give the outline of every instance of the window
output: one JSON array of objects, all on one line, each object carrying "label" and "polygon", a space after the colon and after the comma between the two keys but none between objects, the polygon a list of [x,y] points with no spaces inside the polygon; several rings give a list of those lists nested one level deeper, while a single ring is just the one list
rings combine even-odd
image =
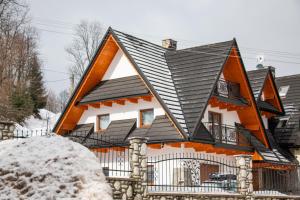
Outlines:
[{"label": "window", "polygon": [[98,115],[97,118],[97,130],[103,130],[107,129],[108,126],[110,122],[109,114],[104,114],[106,115]]},{"label": "window", "polygon": [[154,113],[153,109],[147,109],[145,110],[141,110],[140,113],[140,127],[149,127],[152,123],[154,119]]},{"label": "window", "polygon": [[102,170],[104,175],[107,177],[109,176],[109,167],[103,167]]},{"label": "window", "polygon": [[154,179],[155,175],[154,172],[155,174],[154,170],[154,166],[152,165],[148,165],[147,168],[147,178],[148,184],[154,184]]},{"label": "window", "polygon": [[213,135],[216,138],[214,139],[221,140],[222,138],[222,117],[221,113],[218,113],[209,111],[208,114],[209,126],[209,130]]},{"label": "window", "polygon": [[285,98],[289,89],[289,85],[287,86],[281,86],[279,89],[279,93],[280,97]]}]

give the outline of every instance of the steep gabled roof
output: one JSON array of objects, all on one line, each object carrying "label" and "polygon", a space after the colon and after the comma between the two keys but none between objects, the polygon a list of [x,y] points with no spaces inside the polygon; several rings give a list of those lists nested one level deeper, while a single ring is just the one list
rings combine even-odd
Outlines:
[{"label": "steep gabled roof", "polygon": [[[167,115],[180,133],[187,139],[187,132],[192,134],[201,127],[201,119],[217,81],[228,58],[234,48],[237,52],[239,60],[242,63],[235,40],[174,51],[169,50],[157,45],[118,31],[109,28],[93,60],[87,68],[81,80],[75,90],[66,108],[54,129],[54,132],[58,130],[64,120],[65,116],[70,115],[72,107],[75,107],[73,113],[80,115],[84,112],[78,107],[76,107],[76,103],[82,99],[85,95],[99,84],[101,85],[101,80],[105,71],[108,67],[109,60],[113,58],[118,49],[121,49],[137,71],[141,79],[149,90],[159,102],[166,112]],[[104,56],[108,53],[110,49],[113,49],[108,61],[102,60],[98,57]],[[72,118],[67,121],[75,124],[77,119]],[[96,69],[103,73],[99,75],[94,75]],[[110,46],[105,49],[105,44],[110,42]],[[205,139],[210,141],[209,135],[205,135]],[[101,66],[100,62],[106,62],[105,66]],[[81,90],[85,85],[88,85],[86,90]],[[198,135],[196,139],[201,139],[202,136]],[[243,63],[242,66],[242,73],[244,73]],[[102,54],[103,49],[107,52]],[[252,99],[251,88],[250,95]],[[88,79],[89,84],[86,83]]]},{"label": "steep gabled roof", "polygon": [[262,92],[265,81],[269,72],[269,68],[261,68],[263,69],[258,69],[249,71],[247,72],[248,76],[253,92],[256,99],[257,100],[259,99]]},{"label": "steep gabled roof", "polygon": [[[247,72],[252,89],[258,105],[262,110],[264,110],[275,113],[280,114],[284,114],[284,108],[280,97],[278,91],[274,77],[272,73],[271,67],[267,67],[267,68],[258,69],[249,71]],[[278,104],[278,108],[277,108],[273,105],[261,101],[261,96],[265,87],[267,83],[267,81],[271,81],[272,86],[274,94],[277,99]]]},{"label": "steep gabled roof", "polygon": [[[108,40],[113,43],[113,40],[118,47],[122,50],[133,65],[147,87],[150,91],[160,103],[177,128],[184,137],[186,137],[187,131],[185,120],[173,81],[171,75],[171,73],[166,63],[164,54],[167,50],[162,47],[143,40],[121,32],[109,28],[92,61],[87,68],[84,73],[67,105],[54,128],[54,132],[58,132],[58,130],[61,126],[66,116],[69,112],[81,98],[79,94],[83,95],[81,88],[85,86],[85,82],[93,69],[98,56],[101,55],[101,51],[103,50],[105,45]],[[101,77],[97,76],[99,80],[93,80],[96,82],[88,85],[95,85],[87,88],[90,90],[101,81]],[[81,114],[84,112],[75,107],[75,112]],[[70,120],[74,124],[74,119]]]},{"label": "steep gabled roof", "polygon": [[219,77],[222,68],[227,58],[234,43],[232,39],[231,41],[224,42],[208,45],[174,51],[168,51],[166,54],[166,58],[172,74],[174,82],[187,124],[190,133],[193,133],[196,125],[210,97],[215,84]]},{"label": "steep gabled roof", "polygon": [[174,119],[174,123],[180,125],[176,127],[182,130],[183,133],[187,133],[186,123],[179,100],[170,71],[165,58],[166,49],[162,47],[157,45],[138,38],[112,29],[112,33],[121,48],[128,57],[147,85],[156,98],[160,101],[162,105],[170,117]]}]

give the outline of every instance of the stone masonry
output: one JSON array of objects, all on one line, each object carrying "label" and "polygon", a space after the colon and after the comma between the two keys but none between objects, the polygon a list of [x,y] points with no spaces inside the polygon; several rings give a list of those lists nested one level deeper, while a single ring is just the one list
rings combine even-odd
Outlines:
[{"label": "stone masonry", "polygon": [[253,191],[252,168],[252,159],[251,155],[237,155],[235,156],[236,160],[236,165],[238,169],[237,178],[237,182],[238,190],[239,194],[243,195],[246,199],[252,199],[253,195]]},{"label": "stone masonry", "polygon": [[147,151],[146,138],[134,137],[129,139],[130,141],[130,147],[129,154],[130,166],[132,170],[130,177],[131,178],[136,181],[133,188],[134,188],[134,200],[144,200],[148,199],[147,196],[147,189],[146,191],[147,185],[147,160],[146,153]]},{"label": "stone masonry", "polygon": [[133,185],[135,185],[135,180],[134,180],[130,178],[117,178],[107,177],[107,181],[110,185],[112,189],[113,195],[113,199],[116,200],[133,200]]},{"label": "stone masonry", "polygon": [[0,140],[4,140],[8,139],[13,138],[14,134],[13,131],[14,133],[15,126],[13,122],[10,122],[0,121]]}]

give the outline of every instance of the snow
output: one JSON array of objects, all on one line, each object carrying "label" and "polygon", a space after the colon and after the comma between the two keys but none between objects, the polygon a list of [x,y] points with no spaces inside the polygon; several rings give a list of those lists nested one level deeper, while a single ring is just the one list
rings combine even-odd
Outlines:
[{"label": "snow", "polygon": [[99,161],[91,151],[81,145],[61,136],[52,135],[48,137],[34,137],[16,140],[8,140],[0,142],[0,199],[34,199],[38,200],[43,199],[86,199],[111,200],[111,190],[109,186],[106,182]]},{"label": "snow", "polygon": [[25,121],[24,124],[25,125],[16,124],[16,130],[19,131],[31,131],[44,130],[42,131],[51,130],[53,128],[60,115],[60,113],[55,114],[55,113],[52,112],[45,109],[41,109],[40,108],[39,113],[42,119],[36,118],[33,116],[28,117]]}]

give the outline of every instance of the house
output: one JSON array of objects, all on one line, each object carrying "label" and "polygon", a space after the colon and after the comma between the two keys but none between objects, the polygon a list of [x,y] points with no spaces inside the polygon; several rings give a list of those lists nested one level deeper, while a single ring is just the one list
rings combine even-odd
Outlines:
[{"label": "house", "polygon": [[[235,39],[229,41],[183,49],[177,50],[177,42],[171,39],[163,40],[163,46],[158,45],[113,29],[109,28],[93,60],[88,67],[54,128],[54,132],[74,139],[96,152],[106,154],[99,159],[109,159],[109,163],[105,168],[107,175],[119,175],[120,168],[127,172],[130,170],[128,164],[128,154],[122,152],[122,148],[128,146],[128,139],[134,137],[140,137],[147,138],[148,154],[148,182],[155,186],[168,186],[169,190],[175,185],[178,191],[183,186],[198,186],[199,190],[208,186],[218,188],[216,181],[235,179],[234,155],[246,154],[252,156],[253,162],[253,167],[280,170],[291,170],[296,167],[291,160],[272,145],[272,139],[268,133],[268,126],[266,122],[271,116],[284,114],[284,110],[279,98],[269,103],[263,100],[269,100],[269,95],[277,95],[273,77],[269,74],[263,92],[259,92],[259,97],[254,95]],[[113,172],[109,171],[115,166],[119,168]],[[159,191],[164,188],[158,187]]]},{"label": "house", "polygon": [[295,74],[297,75],[284,76],[276,78],[276,82],[278,87],[279,94],[282,100],[285,109],[286,115],[282,116],[277,119],[278,121],[277,125],[275,129],[275,137],[277,141],[282,147],[290,150],[298,160],[300,160],[299,156],[300,140],[300,85],[300,74]]}]

